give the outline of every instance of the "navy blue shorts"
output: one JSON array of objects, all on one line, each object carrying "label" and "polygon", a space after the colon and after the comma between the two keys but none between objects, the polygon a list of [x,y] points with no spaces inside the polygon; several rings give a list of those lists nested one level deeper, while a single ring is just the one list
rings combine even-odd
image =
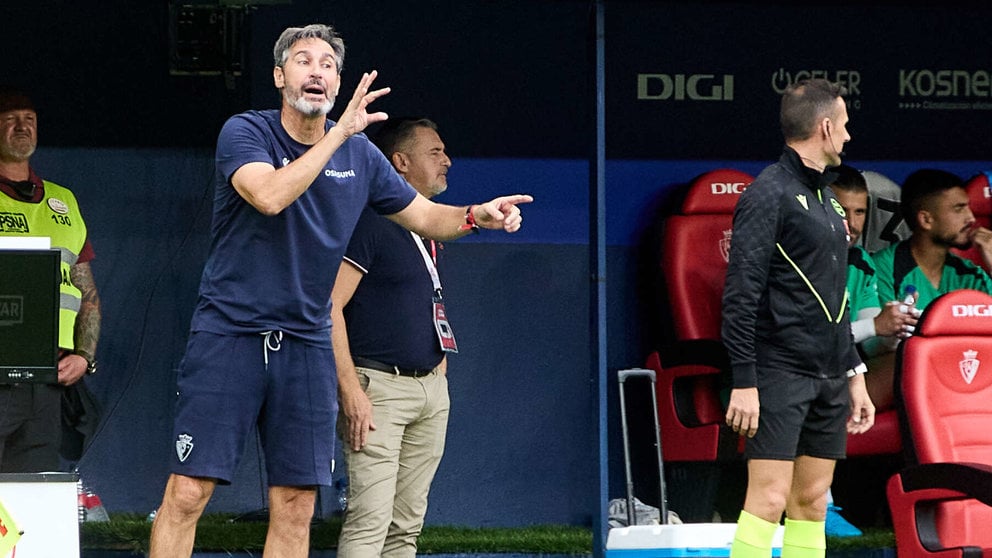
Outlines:
[{"label": "navy blue shorts", "polygon": [[301,486],[330,485],[334,450],[337,407],[337,379],[332,349],[309,345],[288,335],[277,341],[274,332],[268,341],[261,335],[221,335],[205,332],[193,332],[190,337],[177,379],[178,395],[175,418],[171,471],[185,476],[214,478],[221,484],[230,484],[247,442],[257,429],[264,453],[269,486]]},{"label": "navy blue shorts", "polygon": [[755,437],[746,441],[745,458],[752,459],[794,460],[797,455],[837,460],[845,457],[847,436],[846,424],[851,412],[849,382],[843,375],[835,378],[816,378],[795,373],[763,369],[758,372],[759,410],[759,426]]}]

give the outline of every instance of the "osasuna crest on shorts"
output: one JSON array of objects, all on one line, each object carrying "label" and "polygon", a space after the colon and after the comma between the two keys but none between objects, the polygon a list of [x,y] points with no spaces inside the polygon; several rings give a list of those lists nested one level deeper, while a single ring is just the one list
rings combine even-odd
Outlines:
[{"label": "osasuna crest on shorts", "polygon": [[189,456],[194,446],[191,435],[183,433],[179,435],[176,441],[176,451],[180,462],[184,462]]}]

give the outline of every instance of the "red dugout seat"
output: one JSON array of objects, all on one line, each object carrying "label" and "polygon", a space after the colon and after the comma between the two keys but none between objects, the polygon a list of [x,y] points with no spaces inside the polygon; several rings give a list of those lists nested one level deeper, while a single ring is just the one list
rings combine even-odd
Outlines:
[{"label": "red dugout seat", "polygon": [[751,175],[732,169],[719,169],[701,175],[690,184],[680,211],[666,220],[662,243],[661,264],[673,321],[676,343],[648,357],[646,366],[656,371],[660,426],[665,446],[664,457],[665,461],[715,461],[719,455],[736,454],[737,441],[725,431],[722,435],[723,411],[719,398],[719,375],[726,366],[726,357],[720,342],[721,300],[730,247],[733,211],[740,195],[753,180]]},{"label": "red dugout seat", "polygon": [[992,556],[992,422],[992,296],[973,290],[961,290],[944,295],[931,303],[922,316],[915,335],[902,343],[898,357],[896,390],[908,459],[912,465],[891,477],[887,485],[887,493],[896,537],[897,553],[900,558]]},{"label": "red dugout seat", "polygon": [[666,223],[662,249],[662,265],[671,304],[676,334],[680,340],[720,340],[721,301],[730,248],[733,212],[740,195],[753,180],[752,176],[736,170],[722,169],[709,172],[695,179],[689,188],[680,213],[669,218]]},{"label": "red dugout seat", "polygon": [[[980,173],[968,180],[965,185],[969,198],[969,205],[976,219],[976,225],[992,229],[992,196],[990,196],[990,185],[988,175],[984,173]],[[987,271],[992,271],[985,264],[978,249],[973,246],[966,250],[951,249],[954,253],[973,262]]]},{"label": "red dugout seat", "polygon": [[[733,169],[718,169],[699,176],[689,186],[680,212],[667,218],[663,234],[661,264],[673,320],[676,342],[648,356],[645,366],[655,371],[660,426],[665,443],[664,460],[669,461],[712,461],[736,455],[742,447],[742,440],[725,427],[724,409],[719,397],[719,375],[729,367],[721,339],[722,294],[729,257],[734,208],[742,192],[753,180],[752,175]],[[876,424],[868,433],[849,437],[848,454],[852,456],[897,454],[902,450],[896,411],[887,411],[876,416]]]}]

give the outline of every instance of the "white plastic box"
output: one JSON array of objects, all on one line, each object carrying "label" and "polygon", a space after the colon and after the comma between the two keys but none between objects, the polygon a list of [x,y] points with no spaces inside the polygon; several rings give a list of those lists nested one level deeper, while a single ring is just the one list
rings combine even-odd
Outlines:
[{"label": "white plastic box", "polygon": [[0,474],[0,501],[23,533],[12,554],[18,558],[79,558],[80,551],[77,486],[78,475],[71,473],[18,473],[14,474]]},{"label": "white plastic box", "polygon": [[[733,523],[689,523],[684,524],[646,525],[614,528],[609,531],[606,547],[606,558],[728,558],[737,525]],[[783,527],[779,526],[773,540],[772,556],[781,556]]]}]

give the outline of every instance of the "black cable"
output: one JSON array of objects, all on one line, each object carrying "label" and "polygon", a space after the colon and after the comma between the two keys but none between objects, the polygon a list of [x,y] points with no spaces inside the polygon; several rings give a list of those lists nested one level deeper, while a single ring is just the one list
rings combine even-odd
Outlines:
[{"label": "black cable", "polygon": [[190,226],[179,245],[166,261],[157,275],[151,289],[144,309],[141,330],[139,335],[138,352],[133,369],[129,375],[126,383],[116,399],[101,419],[96,431],[84,445],[80,458],[76,461],[75,468],[76,472],[84,461],[88,452],[102,433],[125,397],[133,387],[138,373],[144,352],[147,331],[152,303],[166,273],[172,269],[179,256],[192,237],[201,216],[213,191],[216,166],[212,165],[209,174],[206,187],[190,222]]}]

